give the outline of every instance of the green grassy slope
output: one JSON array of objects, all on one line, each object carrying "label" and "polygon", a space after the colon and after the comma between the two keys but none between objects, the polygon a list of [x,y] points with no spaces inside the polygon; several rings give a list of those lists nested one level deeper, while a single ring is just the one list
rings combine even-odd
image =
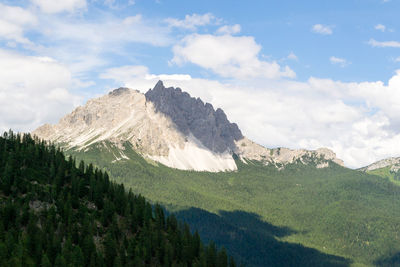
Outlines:
[{"label": "green grassy slope", "polygon": [[[244,164],[238,161],[239,170],[235,172],[216,173],[181,171],[149,163],[137,154],[128,146],[124,152],[130,159],[110,163],[115,159],[112,153],[117,154],[116,149],[109,145],[107,149],[100,146],[84,152],[68,152],[85,161],[91,162],[108,170],[114,179],[125,184],[154,202],[159,202],[175,211],[188,221],[195,224],[202,218],[203,222],[197,224],[198,229],[208,225],[216,227],[213,237],[240,258],[246,259],[249,265],[263,266],[263,262],[275,263],[286,259],[284,255],[289,255],[287,261],[301,262],[297,255],[302,254],[315,259],[315,265],[328,266],[342,265],[367,266],[377,264],[390,266],[397,261],[400,250],[400,187],[386,179],[341,167],[337,165],[322,169],[296,164],[287,167],[282,171],[255,163]],[[328,254],[339,256],[333,259]],[[248,249],[244,244],[253,247]]]},{"label": "green grassy slope", "polygon": [[384,178],[388,179],[394,183],[398,185],[400,185],[400,173],[395,173],[390,171],[391,166],[390,166],[378,169],[376,169],[371,171],[367,171],[367,173],[374,175],[380,176]]}]

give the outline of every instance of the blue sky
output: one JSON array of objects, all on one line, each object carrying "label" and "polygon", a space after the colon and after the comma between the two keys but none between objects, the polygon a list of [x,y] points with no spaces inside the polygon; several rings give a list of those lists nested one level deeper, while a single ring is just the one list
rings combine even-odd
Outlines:
[{"label": "blue sky", "polygon": [[387,156],[400,156],[396,146],[400,141],[400,80],[400,22],[398,18],[399,0],[293,1],[257,1],[71,0],[56,1],[48,0],[0,0],[0,129],[12,128],[19,131],[30,131],[44,123],[54,123],[75,107],[118,86],[128,86],[145,92],[160,78],[169,86],[179,86],[193,95],[224,109],[231,120],[237,122],[246,136],[266,146],[315,149],[321,146],[331,148],[351,167],[359,167]]},{"label": "blue sky", "polygon": [[[368,43],[371,38],[380,41],[397,40],[398,34],[395,29],[399,27],[398,12],[400,6],[398,1],[384,2],[380,0],[364,1],[287,1],[166,1],[162,1],[158,4],[151,1],[137,1],[137,5],[147,5],[142,8],[144,14],[160,18],[168,16],[182,18],[182,12],[202,14],[210,12],[227,24],[241,24],[241,35],[254,36],[256,40],[262,47],[261,53],[275,60],[281,61],[291,52],[298,56],[299,62],[289,62],[290,66],[296,71],[299,80],[305,80],[312,76],[337,79],[344,81],[372,81],[390,78],[393,74],[393,70],[399,67],[400,63],[394,61],[400,54],[396,49],[373,49]],[[310,30],[314,24],[323,24],[332,29],[332,34],[317,34]],[[345,59],[350,63],[343,69],[329,62],[331,56]],[[217,26],[200,28],[200,32],[213,32]],[[385,25],[385,31],[374,29],[378,24]],[[130,9],[135,10],[134,5]]]}]

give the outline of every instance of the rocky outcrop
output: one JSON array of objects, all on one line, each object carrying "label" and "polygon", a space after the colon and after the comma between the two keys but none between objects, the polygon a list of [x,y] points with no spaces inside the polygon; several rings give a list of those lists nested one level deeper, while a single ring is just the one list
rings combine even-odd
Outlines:
[{"label": "rocky outcrop", "polygon": [[187,136],[192,134],[196,139],[200,141],[203,146],[214,152],[219,153],[236,150],[235,142],[243,138],[243,136],[237,125],[229,122],[226,115],[222,109],[215,110],[211,104],[205,103],[200,99],[191,97],[188,93],[184,92],[179,88],[167,87],[166,89],[160,80],[153,89],[148,91],[145,95],[148,101],[153,103],[157,111],[169,117],[183,134]]},{"label": "rocky outcrop", "polygon": [[387,167],[390,167],[390,171],[396,173],[400,170],[400,157],[393,157],[385,159],[384,159],[371,164],[365,167],[358,169],[361,171],[366,171],[366,172]]},{"label": "rocky outcrop", "polygon": [[299,162],[303,164],[314,164],[318,168],[324,168],[329,166],[330,161],[343,166],[343,161],[337,158],[335,153],[329,149],[325,148],[320,148],[316,150],[311,150],[299,149],[295,150],[286,148],[276,148],[272,149],[266,148],[244,137],[244,138],[236,142],[238,155],[243,161],[252,160],[260,161],[267,165],[271,164],[279,168],[283,168],[285,165]]}]

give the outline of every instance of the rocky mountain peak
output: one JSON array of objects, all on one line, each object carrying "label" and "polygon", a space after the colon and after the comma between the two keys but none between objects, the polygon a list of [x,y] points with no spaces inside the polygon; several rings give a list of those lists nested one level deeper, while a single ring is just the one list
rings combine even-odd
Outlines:
[{"label": "rocky mountain peak", "polygon": [[65,116],[55,125],[46,124],[32,133],[40,138],[62,145],[66,150],[87,150],[95,146],[106,146],[110,143],[115,149],[104,149],[114,156],[113,162],[121,160],[129,160],[124,151],[126,144],[130,144],[133,149],[144,157],[170,167],[187,170],[208,171],[216,172],[221,171],[232,171],[238,169],[233,154],[234,153],[245,163],[255,160],[262,162],[267,165],[273,165],[280,169],[289,164],[313,164],[318,168],[328,167],[331,162],[343,164],[332,151],[325,149],[311,150],[293,150],[285,148],[268,149],[244,137],[236,124],[229,121],[224,111],[219,108],[215,109],[210,103],[205,103],[199,98],[194,98],[179,88],[167,87],[160,81],[144,95],[138,91],[123,87],[118,88],[103,96],[89,100],[85,105],[77,108]]},{"label": "rocky mountain peak", "polygon": [[176,125],[179,130],[186,136],[192,135],[205,147],[216,153],[222,153],[228,151],[236,151],[235,142],[243,138],[242,134],[238,127],[235,123],[230,123],[226,115],[222,109],[215,110],[211,104],[205,103],[199,98],[191,97],[188,93],[184,92],[179,88],[170,87],[166,88],[160,80],[156,85],[145,94],[146,100],[153,103],[157,112],[161,112],[170,118]]}]

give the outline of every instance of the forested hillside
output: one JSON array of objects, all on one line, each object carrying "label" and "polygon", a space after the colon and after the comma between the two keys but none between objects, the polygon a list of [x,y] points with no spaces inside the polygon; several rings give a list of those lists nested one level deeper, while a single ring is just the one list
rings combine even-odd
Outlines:
[{"label": "forested hillside", "polygon": [[242,162],[237,160],[238,171],[214,173],[175,170],[147,160],[138,155],[127,143],[123,151],[127,158],[115,161],[115,155],[121,150],[110,143],[94,145],[88,151],[65,151],[110,171],[111,178],[140,193],[152,201],[160,203],[177,212],[176,216],[184,220],[197,229],[204,241],[213,240],[219,245],[223,245],[237,261],[245,261],[248,266],[309,266],[399,266],[400,238],[400,187],[387,179],[350,169],[334,164],[327,168],[318,169],[314,166],[297,163],[285,166],[282,170],[253,161]]},{"label": "forested hillside", "polygon": [[162,208],[158,205],[153,206],[141,196],[125,190],[124,186],[110,181],[108,174],[81,161],[78,168],[74,159],[70,157],[66,159],[60,150],[41,141],[34,140],[28,135],[16,135],[10,132],[0,138],[0,266],[215,266],[235,266],[233,259],[228,259],[225,249],[218,250],[213,242],[206,246],[201,241],[198,232],[192,234],[188,225],[179,223],[173,215],[165,216]]}]

